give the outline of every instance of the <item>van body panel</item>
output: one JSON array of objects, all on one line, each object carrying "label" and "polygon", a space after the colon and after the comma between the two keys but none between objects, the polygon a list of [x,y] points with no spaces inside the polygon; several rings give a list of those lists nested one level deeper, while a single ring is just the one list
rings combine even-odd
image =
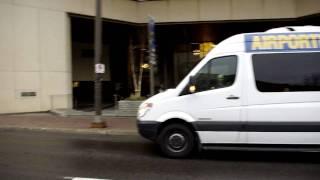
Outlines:
[{"label": "van body panel", "polygon": [[225,131],[223,132],[219,131],[213,132],[215,131],[198,131],[199,138],[201,139],[201,143],[206,144],[210,144],[221,143],[225,144],[236,143],[247,143],[245,139],[241,138],[240,133],[241,132],[231,131],[232,132]]},{"label": "van body panel", "polygon": [[[247,91],[250,96],[248,96],[248,104],[244,109],[247,115],[247,128],[252,124],[260,123],[259,130],[257,129],[255,133],[253,128],[247,133],[248,143],[253,144],[257,143],[274,144],[320,144],[319,137],[320,128],[316,125],[320,122],[320,91],[295,91],[289,92],[283,91],[279,92],[272,92],[272,89],[263,91],[271,91],[269,92],[262,92],[257,87],[255,74],[254,72],[255,68],[253,64],[254,58],[250,58],[247,66],[251,68],[248,72],[248,82]],[[275,80],[280,82],[283,77],[277,77],[278,71],[282,71],[285,72],[292,69],[292,71],[297,71],[297,69],[289,66],[290,64],[286,67],[281,64],[286,60],[284,59],[279,59],[280,62],[277,65],[282,67],[274,67],[270,73],[272,73]],[[304,62],[303,56],[315,55],[315,52],[285,53],[287,52],[269,56],[284,56],[295,57],[300,56],[302,66],[297,68],[307,68],[303,66]],[[292,77],[292,79],[288,79],[289,82],[294,80],[297,77]],[[290,87],[286,90],[290,91],[291,85],[283,85]],[[309,135],[314,133],[313,139]],[[274,88],[275,91],[279,91],[279,89]],[[289,63],[294,63],[292,58],[292,61]],[[317,69],[317,66],[312,68]],[[320,65],[320,63],[319,63],[314,65]],[[319,74],[320,72],[320,66],[319,67]],[[253,126],[257,128],[259,126]],[[319,52],[318,55],[320,57]]]},{"label": "van body panel", "polygon": [[248,142],[251,144],[275,144],[273,145],[281,144],[286,145],[298,144],[311,145],[315,145],[320,144],[320,132],[248,132]]},{"label": "van body panel", "polygon": [[247,111],[248,111],[248,122],[253,121],[261,121],[261,122],[265,121],[276,122],[274,121],[287,122],[320,122],[319,118],[320,116],[320,111],[319,113],[320,106],[320,102],[316,103],[295,103],[275,104],[255,105],[251,105],[243,109]]}]

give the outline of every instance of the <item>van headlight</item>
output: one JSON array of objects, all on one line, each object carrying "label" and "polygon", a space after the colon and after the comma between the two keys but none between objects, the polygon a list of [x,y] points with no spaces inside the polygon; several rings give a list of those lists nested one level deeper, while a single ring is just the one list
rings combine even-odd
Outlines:
[{"label": "van headlight", "polygon": [[138,117],[142,117],[152,108],[153,104],[151,103],[143,103],[139,108],[138,113]]}]

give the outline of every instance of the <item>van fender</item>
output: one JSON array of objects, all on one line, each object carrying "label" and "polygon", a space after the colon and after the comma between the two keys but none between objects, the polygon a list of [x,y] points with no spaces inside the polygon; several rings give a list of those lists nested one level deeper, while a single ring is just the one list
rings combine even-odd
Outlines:
[{"label": "van fender", "polygon": [[195,127],[193,122],[197,121],[195,119],[195,118],[188,114],[188,113],[176,111],[172,111],[174,112],[169,112],[164,114],[157,119],[157,122],[161,123],[159,124],[166,122],[167,120],[174,119],[179,119],[184,121],[188,123],[192,126],[195,131],[196,136],[197,140],[197,150],[200,151],[201,151],[202,147],[201,140],[197,131],[196,130],[197,128]]},{"label": "van fender", "polygon": [[164,123],[168,120],[171,119],[181,119],[181,120],[191,124],[192,126],[192,123],[190,123],[194,121],[194,118],[186,113],[182,112],[169,112],[162,115],[157,119],[150,121],[137,121],[138,130],[141,136],[142,136],[153,141],[157,141],[156,140],[159,130],[163,124]]},{"label": "van fender", "polygon": [[161,123],[166,121],[170,119],[180,119],[190,123],[194,122],[195,120],[192,116],[184,112],[174,111],[173,112],[169,112],[162,115],[157,119],[158,120],[156,121]]}]

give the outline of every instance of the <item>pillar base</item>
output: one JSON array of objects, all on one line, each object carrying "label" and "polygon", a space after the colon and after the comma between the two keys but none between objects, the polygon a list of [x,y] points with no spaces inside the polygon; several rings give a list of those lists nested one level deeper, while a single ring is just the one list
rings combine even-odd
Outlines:
[{"label": "pillar base", "polygon": [[91,128],[106,128],[107,127],[106,122],[92,122],[91,124]]}]

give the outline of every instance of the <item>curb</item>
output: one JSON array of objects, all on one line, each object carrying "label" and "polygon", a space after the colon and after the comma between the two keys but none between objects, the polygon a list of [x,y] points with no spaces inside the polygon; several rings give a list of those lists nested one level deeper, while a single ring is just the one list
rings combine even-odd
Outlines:
[{"label": "curb", "polygon": [[103,135],[138,135],[138,132],[135,130],[130,130],[112,129],[81,129],[63,128],[50,128],[32,127],[25,127],[7,126],[1,126],[0,129],[7,130],[25,130],[43,132],[59,132],[63,133],[82,134]]}]

